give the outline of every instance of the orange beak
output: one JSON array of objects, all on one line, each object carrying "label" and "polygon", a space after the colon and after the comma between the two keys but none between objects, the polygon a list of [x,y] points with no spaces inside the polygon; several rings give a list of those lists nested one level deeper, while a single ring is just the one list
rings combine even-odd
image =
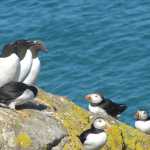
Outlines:
[{"label": "orange beak", "polygon": [[86,95],[85,98],[86,100],[90,101],[91,100],[91,96],[90,95]]},{"label": "orange beak", "polygon": [[106,126],[105,131],[109,133],[111,133],[113,129],[112,128],[110,124],[108,123],[106,123]]}]

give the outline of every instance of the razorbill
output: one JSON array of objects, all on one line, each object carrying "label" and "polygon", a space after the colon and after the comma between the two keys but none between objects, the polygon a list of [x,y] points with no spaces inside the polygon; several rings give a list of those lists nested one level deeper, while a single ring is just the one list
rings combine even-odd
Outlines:
[{"label": "razorbill", "polygon": [[41,67],[40,62],[40,60],[38,56],[38,52],[41,50],[46,51],[44,52],[48,51],[48,50],[41,41],[34,41],[35,45],[31,48],[32,56],[32,65],[30,70],[28,74],[23,82],[23,83],[30,84],[34,84],[38,75],[40,70],[40,65]]},{"label": "razorbill", "polygon": [[20,82],[22,82],[30,84],[34,82],[37,76],[40,69],[40,62],[38,57],[38,53],[40,50],[47,51],[47,49],[41,41],[23,40],[18,40],[13,43],[9,44],[10,46],[5,48],[3,51],[3,54],[8,55],[15,52],[18,56],[20,59],[20,71],[19,76],[17,81]]},{"label": "razorbill", "polygon": [[20,70],[19,75],[17,81],[19,81],[19,82],[23,80],[24,79],[31,68],[32,62],[32,54],[29,48],[33,45],[34,45],[34,42],[29,40],[17,40],[17,41],[13,43],[9,43],[8,45],[3,48],[2,54],[6,56],[11,54],[15,52],[19,58],[20,60]]},{"label": "razorbill", "polygon": [[[7,54],[1,54],[0,61],[0,87],[12,81],[17,81],[19,75],[20,69],[20,60],[18,56],[15,51],[11,53],[10,53],[6,55]],[[8,44],[4,46],[3,51],[7,46],[7,49],[11,48],[13,46],[10,44]]]},{"label": "razorbill", "polygon": [[93,94],[89,94],[85,96],[85,99],[89,101],[89,107],[88,107],[90,112],[98,114],[99,113],[106,115],[111,115],[112,117],[116,117],[124,111],[126,110],[127,106],[123,104],[118,104],[114,102],[111,101],[111,100],[104,98],[105,97],[101,94],[95,93],[91,93]]},{"label": "razorbill", "polygon": [[83,145],[85,150],[98,150],[106,143],[107,139],[107,135],[104,130],[106,127],[107,129],[107,125],[104,119],[100,118],[99,118],[95,119],[95,120],[91,126],[91,128],[87,130],[86,130],[82,133],[81,134],[79,137],[80,140]]},{"label": "razorbill", "polygon": [[5,107],[7,107],[11,109],[15,110],[15,106],[18,105],[20,105],[33,100],[36,96],[38,92],[37,88],[33,86],[30,86],[20,82],[11,82],[1,87],[0,88],[0,106]]},{"label": "razorbill", "polygon": [[150,118],[147,111],[142,110],[138,110],[135,115],[136,120],[135,123],[135,127],[141,131],[145,133],[150,134]]}]

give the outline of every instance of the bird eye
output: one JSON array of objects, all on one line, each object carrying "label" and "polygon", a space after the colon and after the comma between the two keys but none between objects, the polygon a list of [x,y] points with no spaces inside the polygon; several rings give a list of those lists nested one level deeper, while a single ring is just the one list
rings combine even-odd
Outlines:
[{"label": "bird eye", "polygon": [[102,122],[102,120],[99,120],[99,122]]}]

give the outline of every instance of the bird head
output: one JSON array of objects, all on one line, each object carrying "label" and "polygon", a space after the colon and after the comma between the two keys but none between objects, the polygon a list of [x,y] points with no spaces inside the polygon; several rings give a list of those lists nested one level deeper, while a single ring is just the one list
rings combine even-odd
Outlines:
[{"label": "bird head", "polygon": [[103,101],[104,97],[100,94],[96,93],[91,93],[93,94],[89,94],[85,96],[85,99],[89,102],[95,104],[101,103]]},{"label": "bird head", "polygon": [[92,125],[94,128],[104,130],[109,131],[111,128],[110,124],[102,118],[100,117],[99,117],[95,119]]},{"label": "bird head", "polygon": [[32,53],[33,57],[36,57],[38,53],[40,50],[43,51],[47,51],[47,49],[44,45],[42,41],[38,41],[26,40],[18,40],[13,43],[10,43],[4,46],[2,54],[4,55],[2,56],[6,56],[5,57],[10,55],[10,54],[15,53],[20,57],[18,58],[23,59],[25,55],[27,50],[30,49]]},{"label": "bird head", "polygon": [[148,112],[143,110],[138,110],[135,114],[135,119],[140,120],[147,120],[148,118]]}]

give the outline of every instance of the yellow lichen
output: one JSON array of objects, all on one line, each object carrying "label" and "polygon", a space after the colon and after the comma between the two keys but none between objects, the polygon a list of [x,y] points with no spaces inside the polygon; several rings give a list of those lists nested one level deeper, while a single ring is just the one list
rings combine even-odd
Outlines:
[{"label": "yellow lichen", "polygon": [[32,141],[28,134],[24,132],[23,132],[19,134],[16,139],[16,143],[19,147],[23,148],[27,148],[31,146],[32,145]]},{"label": "yellow lichen", "polygon": [[[82,144],[81,143],[78,138],[78,134],[79,135],[86,129],[90,127],[91,122],[89,122],[89,116],[90,114],[82,108],[76,105],[71,101],[64,97],[63,98],[59,96],[50,95],[45,92],[41,90],[39,90],[39,98],[41,102],[42,102],[51,108],[56,108],[56,112],[54,112],[57,117],[66,129],[67,129],[68,133],[68,143],[64,146],[63,150],[83,150]],[[150,137],[127,125],[121,123],[118,125],[112,125],[111,129],[108,133],[107,131],[108,139],[106,145],[100,150],[123,150],[127,149],[132,150],[150,150]]]}]

